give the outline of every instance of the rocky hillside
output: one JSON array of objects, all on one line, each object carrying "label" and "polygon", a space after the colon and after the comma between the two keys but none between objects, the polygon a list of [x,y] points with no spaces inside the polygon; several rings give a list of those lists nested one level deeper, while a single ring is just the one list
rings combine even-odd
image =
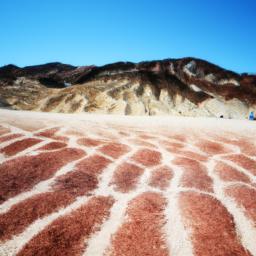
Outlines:
[{"label": "rocky hillside", "polygon": [[121,62],[107,65],[100,67],[92,66],[76,67],[59,63],[52,63],[22,68],[12,65],[5,66],[0,69],[0,105],[6,108],[38,111],[71,113],[78,112],[89,112],[113,114],[138,115],[169,115],[196,116],[206,116],[243,119],[248,117],[249,111],[256,111],[256,75],[238,74],[202,60],[193,58],[184,58],[182,59],[168,59],[160,61],[140,62],[141,63]]}]

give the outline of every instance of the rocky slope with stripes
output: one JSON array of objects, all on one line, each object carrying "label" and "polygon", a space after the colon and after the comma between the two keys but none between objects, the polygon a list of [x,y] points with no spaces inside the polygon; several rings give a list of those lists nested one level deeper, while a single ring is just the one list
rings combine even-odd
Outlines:
[{"label": "rocky slope with stripes", "polygon": [[125,255],[170,255],[175,256],[206,255],[256,255],[256,125],[252,122],[246,121],[182,118],[164,118],[157,117],[147,118],[87,115],[67,115],[0,110],[0,256],[20,255],[81,255],[85,256],[108,255],[116,256]]},{"label": "rocky slope with stripes", "polygon": [[105,65],[100,67],[92,66],[76,67],[59,63],[50,63],[42,65],[21,68],[11,65],[0,67],[0,106],[18,110],[30,110],[48,112],[73,113],[85,112],[107,114],[140,115],[165,115],[186,116],[219,117],[234,119],[247,119],[250,112],[256,110],[256,75],[240,74],[226,70],[209,62],[195,58],[182,58],[180,59],[169,59],[136,63],[128,62],[121,62]]}]

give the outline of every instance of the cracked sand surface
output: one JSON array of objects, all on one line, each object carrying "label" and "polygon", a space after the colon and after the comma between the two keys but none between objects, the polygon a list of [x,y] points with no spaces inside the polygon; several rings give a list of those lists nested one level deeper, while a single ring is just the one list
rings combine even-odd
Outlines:
[{"label": "cracked sand surface", "polygon": [[256,124],[246,121],[158,117],[128,117],[111,116],[50,114],[0,110],[0,255],[89,255],[172,255],[176,256],[203,255],[256,255]]}]

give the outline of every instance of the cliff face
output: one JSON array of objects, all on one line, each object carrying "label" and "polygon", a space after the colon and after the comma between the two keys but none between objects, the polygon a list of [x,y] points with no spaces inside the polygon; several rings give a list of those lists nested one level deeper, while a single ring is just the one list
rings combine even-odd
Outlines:
[{"label": "cliff face", "polygon": [[53,63],[37,66],[21,68],[11,65],[0,68],[0,103],[7,108],[39,111],[72,113],[77,112],[91,112],[113,114],[138,115],[169,115],[196,116],[207,116],[246,119],[249,112],[256,110],[256,76],[245,74],[240,75],[199,59],[191,58],[171,59],[159,61],[143,62],[139,63],[121,62],[98,67],[93,66],[81,67],[76,67],[59,63]]}]

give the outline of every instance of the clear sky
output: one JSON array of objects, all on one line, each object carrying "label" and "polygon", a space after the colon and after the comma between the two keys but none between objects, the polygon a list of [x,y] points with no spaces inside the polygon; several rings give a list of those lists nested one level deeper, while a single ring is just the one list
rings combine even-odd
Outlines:
[{"label": "clear sky", "polygon": [[20,66],[40,64],[48,62],[58,61],[75,65],[99,65],[119,61],[137,61],[170,58],[176,58],[190,56],[205,59],[229,69],[239,72],[256,72],[256,0],[250,0],[0,0],[0,66],[11,63]]}]

